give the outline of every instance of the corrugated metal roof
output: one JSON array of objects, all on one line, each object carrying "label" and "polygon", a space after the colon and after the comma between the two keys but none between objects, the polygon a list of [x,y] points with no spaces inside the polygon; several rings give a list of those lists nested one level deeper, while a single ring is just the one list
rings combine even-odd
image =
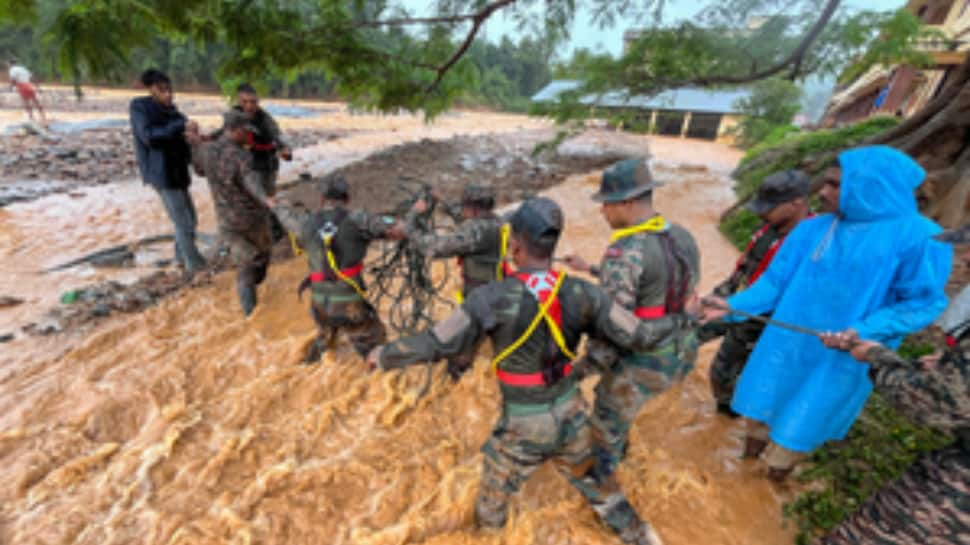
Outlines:
[{"label": "corrugated metal roof", "polygon": [[[693,88],[681,88],[663,92],[653,97],[646,97],[638,95],[631,96],[621,92],[611,92],[600,95],[586,95],[580,101],[586,104],[604,107],[623,107],[715,113],[737,113],[735,102],[750,95],[750,91],[744,89],[722,90],[712,90]],[[532,97],[533,102],[548,102],[555,101],[561,93],[578,88],[581,82],[573,80],[554,80]]]}]

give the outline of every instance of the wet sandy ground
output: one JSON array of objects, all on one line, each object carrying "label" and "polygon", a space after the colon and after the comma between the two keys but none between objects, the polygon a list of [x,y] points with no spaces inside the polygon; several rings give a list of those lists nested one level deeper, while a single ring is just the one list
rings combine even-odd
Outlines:
[{"label": "wet sandy ground", "polygon": [[[370,375],[350,348],[342,344],[335,362],[308,368],[297,364],[315,332],[304,305],[297,302],[292,290],[306,271],[303,263],[293,260],[275,265],[261,293],[262,304],[248,321],[240,316],[229,273],[218,276],[213,284],[178,294],[141,314],[112,317],[86,338],[65,336],[8,343],[0,357],[0,543],[37,544],[247,544],[301,543],[417,544],[614,544],[620,541],[601,528],[578,494],[548,466],[537,473],[514,501],[512,520],[503,532],[477,531],[471,521],[481,459],[478,451],[497,415],[498,392],[484,359],[455,386],[444,380],[439,364],[428,396],[414,399],[427,368]],[[697,370],[680,385],[651,401],[633,426],[630,457],[621,471],[622,482],[638,512],[653,522],[669,545],[791,543],[792,532],[781,527],[781,503],[787,496],[759,477],[756,464],[736,460],[741,448],[738,425],[714,414],[705,374],[714,346],[706,346]],[[28,268],[57,261],[48,249],[94,248],[164,229],[165,221],[150,192],[139,185],[95,188],[91,200],[54,200],[0,210],[1,251],[40,256]],[[717,144],[635,137],[634,147],[650,145],[658,175],[667,185],[656,193],[657,206],[667,217],[690,228],[702,248],[705,290],[728,273],[737,253],[716,233],[716,216],[733,200],[726,174],[739,155]],[[573,177],[547,193],[565,206],[568,229],[560,253],[578,251],[591,260],[599,257],[609,232],[588,196],[596,187],[599,172]],[[204,230],[212,228],[211,205],[200,183],[198,200]],[[351,143],[340,140],[332,155],[359,153]],[[607,144],[615,135],[595,134],[584,145]],[[375,133],[373,146],[394,140],[395,135]],[[36,291],[45,285],[59,291],[61,281],[37,282]],[[500,123],[476,113],[491,131]],[[685,163],[706,165],[709,170],[682,167]],[[513,118],[510,127],[535,121]],[[445,128],[410,128],[414,131],[441,131]]]}]

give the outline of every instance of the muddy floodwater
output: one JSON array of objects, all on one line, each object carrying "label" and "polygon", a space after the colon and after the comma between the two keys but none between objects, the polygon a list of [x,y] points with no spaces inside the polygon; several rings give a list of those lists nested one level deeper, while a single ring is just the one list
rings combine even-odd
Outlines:
[{"label": "muddy floodwater", "polygon": [[[515,544],[619,544],[619,540],[601,527],[579,495],[549,466],[538,471],[514,500],[509,525],[502,531],[475,530],[472,513],[482,458],[479,452],[498,414],[498,388],[487,370],[488,349],[457,385],[445,379],[441,364],[435,367],[429,394],[417,400],[428,367],[371,375],[348,345],[342,342],[334,360],[310,367],[298,364],[315,332],[305,304],[297,302],[294,289],[306,271],[302,260],[273,263],[254,316],[244,320],[235,299],[232,273],[219,274],[211,284],[181,291],[140,313],[114,316],[90,329],[44,337],[21,337],[0,346],[0,544],[130,544]],[[667,545],[778,545],[792,542],[793,529],[782,526],[781,506],[792,494],[765,481],[755,463],[739,461],[742,429],[714,413],[706,372],[716,345],[706,345],[697,368],[684,382],[650,401],[633,426],[629,457],[621,470],[621,482],[637,511],[654,524]],[[4,257],[0,294],[23,294],[29,303],[0,311],[1,328],[32,318],[44,304],[54,304],[64,288],[107,273],[90,269],[45,275],[35,272],[81,253],[169,229],[155,196],[136,182],[120,182],[85,190],[84,197],[57,195],[0,210],[0,252]],[[656,206],[666,217],[691,229],[701,248],[705,291],[730,271],[737,253],[716,231],[718,213],[734,200],[727,174],[740,155],[723,144],[628,136],[651,150],[655,172],[666,185],[656,192]],[[401,141],[544,126],[541,121],[515,116],[465,112],[426,126],[420,118],[341,115],[338,121],[323,115],[315,121],[368,132],[320,145],[287,168],[321,173]],[[559,253],[576,252],[597,261],[609,234],[590,195],[597,188],[599,171],[572,176],[546,193],[564,206],[568,227]],[[203,182],[195,187],[202,232],[214,229],[212,206]],[[612,133],[590,135],[584,146],[609,145]]]}]

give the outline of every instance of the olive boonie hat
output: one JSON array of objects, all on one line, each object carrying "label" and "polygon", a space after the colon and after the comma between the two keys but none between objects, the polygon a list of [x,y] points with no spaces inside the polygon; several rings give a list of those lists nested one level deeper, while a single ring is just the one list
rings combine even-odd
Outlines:
[{"label": "olive boonie hat", "polygon": [[955,244],[963,244],[970,243],[970,222],[960,227],[945,231],[933,237],[935,240]]},{"label": "olive boonie hat", "polygon": [[475,205],[490,208],[494,207],[495,201],[495,194],[494,190],[490,185],[478,183],[472,183],[464,187],[462,198],[462,203]]},{"label": "olive boonie hat", "polygon": [[320,192],[328,199],[345,200],[349,198],[349,185],[346,179],[341,175],[332,175],[327,177],[320,183],[319,188]]},{"label": "olive boonie hat", "polygon": [[769,175],[763,181],[757,192],[756,196],[747,206],[748,210],[759,215],[767,213],[777,206],[808,195],[811,189],[811,179],[805,172],[798,170],[786,170]]},{"label": "olive boonie hat", "polygon": [[613,165],[603,173],[599,191],[591,197],[598,202],[620,202],[636,198],[662,185],[653,178],[645,159],[640,158],[621,161]]},{"label": "olive boonie hat", "polygon": [[509,221],[512,231],[533,241],[538,242],[557,240],[563,229],[564,223],[562,211],[556,202],[546,197],[537,197],[525,201],[513,214]]},{"label": "olive boonie hat", "polygon": [[242,128],[252,132],[257,130],[245,113],[233,109],[223,114],[224,128],[228,130]]}]

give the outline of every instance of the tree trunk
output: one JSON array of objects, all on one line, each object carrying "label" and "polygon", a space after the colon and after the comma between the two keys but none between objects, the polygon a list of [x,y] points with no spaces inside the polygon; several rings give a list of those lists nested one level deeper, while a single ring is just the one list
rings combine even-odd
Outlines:
[{"label": "tree trunk", "polygon": [[925,108],[896,127],[869,140],[866,144],[882,144],[894,147],[909,154],[923,166],[927,173],[926,181],[920,189],[920,197],[925,200],[924,212],[946,227],[955,227],[970,222],[970,137],[970,59],[965,64],[955,69],[944,88]]}]

